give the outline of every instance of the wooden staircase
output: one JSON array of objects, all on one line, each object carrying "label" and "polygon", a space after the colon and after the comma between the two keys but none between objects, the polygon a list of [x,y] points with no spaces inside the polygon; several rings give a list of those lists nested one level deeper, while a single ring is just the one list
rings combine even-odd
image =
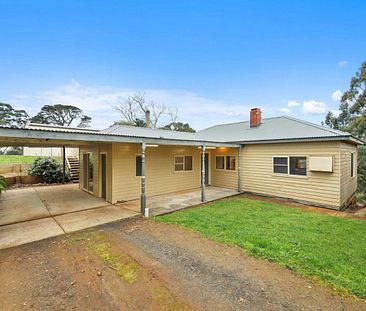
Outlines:
[{"label": "wooden staircase", "polygon": [[79,181],[79,160],[77,157],[73,156],[67,156],[66,159],[67,167],[70,173],[71,177],[71,181],[74,183],[78,183]]}]

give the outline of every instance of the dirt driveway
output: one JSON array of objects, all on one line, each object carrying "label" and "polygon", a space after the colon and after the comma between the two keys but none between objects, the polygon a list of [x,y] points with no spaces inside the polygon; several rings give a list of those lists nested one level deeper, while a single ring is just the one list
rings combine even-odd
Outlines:
[{"label": "dirt driveway", "polygon": [[366,301],[332,295],[331,289],[310,282],[284,269],[261,260],[246,256],[239,249],[212,242],[186,230],[148,220],[134,219],[105,225],[90,230],[79,232],[0,251],[0,310],[213,310],[366,310]]}]

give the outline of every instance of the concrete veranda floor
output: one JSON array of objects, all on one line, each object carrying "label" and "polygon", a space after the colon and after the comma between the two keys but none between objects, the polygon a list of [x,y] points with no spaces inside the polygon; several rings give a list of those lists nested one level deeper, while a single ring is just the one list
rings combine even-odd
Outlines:
[{"label": "concrete veranda floor", "polygon": [[[189,207],[201,204],[201,188],[188,190],[171,193],[166,194],[147,197],[147,205],[151,216],[155,216],[164,214],[168,213]],[[235,195],[239,193],[235,190],[211,186],[207,186],[205,191],[206,195],[206,202],[208,202]],[[119,205],[131,210],[138,212],[140,209],[140,200],[134,200],[118,204]]]},{"label": "concrete veranda floor", "polygon": [[0,201],[0,249],[11,247],[63,234],[130,217],[136,216],[139,214],[120,206],[112,205],[79,189],[77,184],[70,184],[66,185],[47,186],[15,189],[6,191],[3,195]]}]

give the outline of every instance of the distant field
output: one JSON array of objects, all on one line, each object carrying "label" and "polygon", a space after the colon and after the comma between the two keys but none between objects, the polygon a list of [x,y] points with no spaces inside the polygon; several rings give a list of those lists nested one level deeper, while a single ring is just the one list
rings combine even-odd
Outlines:
[{"label": "distant field", "polygon": [[[30,164],[39,156],[30,156],[12,155],[0,155],[0,165],[15,164]],[[59,159],[58,157],[55,159]]]}]

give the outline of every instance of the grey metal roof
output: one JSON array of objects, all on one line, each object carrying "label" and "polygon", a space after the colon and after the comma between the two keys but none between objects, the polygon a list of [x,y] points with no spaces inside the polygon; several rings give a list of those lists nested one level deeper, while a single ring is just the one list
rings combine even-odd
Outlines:
[{"label": "grey metal roof", "polygon": [[127,136],[140,137],[157,138],[172,139],[193,140],[197,140],[196,133],[181,132],[168,130],[139,127],[120,125],[115,125],[100,131],[101,134],[120,135]]},{"label": "grey metal roof", "polygon": [[266,118],[262,119],[260,126],[251,128],[249,121],[217,125],[203,130],[197,133],[196,137],[200,139],[211,139],[215,138],[215,140],[229,142],[252,143],[276,141],[312,140],[320,140],[331,139],[335,140],[340,139],[348,139],[353,140],[357,143],[363,143],[349,133],[344,132],[332,129],[309,122],[286,116],[282,116],[280,117]]},{"label": "grey metal roof", "polygon": [[158,129],[153,129],[119,125],[112,126],[104,130],[76,129],[72,129],[60,127],[46,126],[34,126],[30,128],[22,129],[17,129],[5,127],[0,127],[0,137],[16,138],[51,139],[64,139],[72,141],[117,142],[130,142],[135,143],[144,141],[148,143],[163,144],[200,145],[204,144],[215,146],[239,146],[239,144],[243,144],[271,142],[296,141],[306,140],[310,141],[323,140],[344,140],[351,141],[358,144],[364,143],[348,133],[332,129],[305,121],[286,116],[281,117],[263,118],[260,126],[252,128],[250,128],[249,121],[217,125],[203,130],[196,133],[190,133]]}]

